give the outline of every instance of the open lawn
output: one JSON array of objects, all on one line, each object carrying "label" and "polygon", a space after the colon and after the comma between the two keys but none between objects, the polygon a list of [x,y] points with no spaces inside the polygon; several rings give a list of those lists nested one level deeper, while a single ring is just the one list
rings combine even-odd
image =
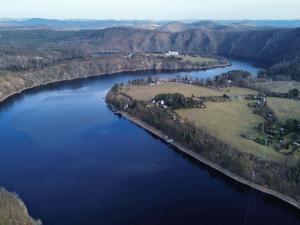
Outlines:
[{"label": "open lawn", "polygon": [[256,94],[256,91],[244,88],[233,87],[222,90],[213,89],[199,86],[181,83],[173,82],[169,82],[167,83],[154,85],[150,86],[151,85],[145,86],[138,86],[124,87],[123,92],[137,100],[144,100],[149,101],[153,99],[157,94],[168,93],[181,93],[187,97],[191,97],[193,95],[197,97],[217,96],[221,96],[224,94],[231,96],[251,94]]},{"label": "open lawn", "polygon": [[284,121],[288,119],[295,119],[300,120],[300,101],[298,100],[293,100],[281,98],[269,97],[268,99],[267,97],[267,102],[268,106],[272,109],[275,114],[275,115],[279,120]]},{"label": "open lawn", "polygon": [[220,91],[198,86],[186,84],[174,82],[169,82],[169,83],[153,85],[143,86],[135,86],[127,87],[123,88],[123,92],[127,94],[135,99],[140,100],[144,100],[149,101],[153,99],[156,95],[164,93],[181,93],[187,97],[191,97],[192,95],[197,96],[221,96],[223,95],[221,91]]},{"label": "open lawn", "polygon": [[256,95],[259,93],[256,91],[251,89],[236,87],[229,87],[231,88],[226,88],[222,90],[223,94],[226,94],[230,96],[239,96],[248,95],[253,94],[251,95]]},{"label": "open lawn", "polygon": [[254,154],[266,159],[270,159],[276,161],[280,161],[284,159],[284,156],[277,152],[276,152],[270,147],[258,144],[255,142],[242,137],[241,134],[248,134],[254,132],[254,127],[263,121],[263,117],[253,114],[251,110],[248,107],[246,101],[240,100],[238,101],[213,103],[213,102],[206,103],[207,107],[206,109],[190,109],[178,110],[177,112],[181,117],[186,118],[190,121],[195,123],[195,125],[205,129],[210,133],[224,141],[226,143],[242,151]]}]

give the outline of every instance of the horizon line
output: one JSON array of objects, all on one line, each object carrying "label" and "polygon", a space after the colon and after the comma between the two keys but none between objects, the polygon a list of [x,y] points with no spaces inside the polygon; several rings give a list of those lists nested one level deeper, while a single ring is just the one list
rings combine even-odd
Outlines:
[{"label": "horizon line", "polygon": [[96,18],[98,19],[92,18],[62,18],[32,17],[22,17],[18,18],[14,17],[9,18],[5,17],[7,18],[0,18],[0,20],[19,20],[21,21],[33,19],[56,20],[66,21],[67,20],[71,20],[92,21],[105,21],[109,20],[120,21],[151,21],[155,22],[166,21],[213,21],[300,21],[300,18],[292,18],[286,19],[280,18],[274,19],[276,18],[263,18],[249,19],[245,18],[241,19],[229,19],[231,18],[225,19],[214,19],[210,18],[206,19],[199,19],[195,18],[185,19],[133,19],[125,18],[127,19],[113,18]]}]

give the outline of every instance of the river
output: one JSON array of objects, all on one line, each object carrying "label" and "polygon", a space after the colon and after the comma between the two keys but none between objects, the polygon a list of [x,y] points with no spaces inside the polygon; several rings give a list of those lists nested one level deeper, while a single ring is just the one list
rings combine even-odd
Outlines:
[{"label": "river", "polygon": [[95,78],[71,81],[39,88],[22,94],[3,104],[0,108],[0,186],[17,193],[25,203],[34,218],[40,218],[45,225],[174,225],[215,224],[248,225],[252,224],[293,225],[300,223],[299,211],[276,199],[244,186],[185,156],[130,122],[113,114],[105,104],[104,98],[108,90],[115,83],[146,76],[172,77],[178,74],[202,78],[207,78],[232,69],[242,69],[256,73],[257,69],[245,62],[233,61],[233,66],[205,71],[175,73],[125,73],[114,75],[107,75]]}]

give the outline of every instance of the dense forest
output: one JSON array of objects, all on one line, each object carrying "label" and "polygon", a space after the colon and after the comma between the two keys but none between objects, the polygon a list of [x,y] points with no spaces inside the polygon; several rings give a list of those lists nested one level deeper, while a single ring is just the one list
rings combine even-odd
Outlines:
[{"label": "dense forest", "polygon": [[266,76],[270,78],[281,80],[286,80],[290,79],[300,81],[300,57],[296,57],[295,59],[288,61],[284,61],[277,64],[271,67],[265,71],[261,71],[258,75],[262,77]]},{"label": "dense forest", "polygon": [[209,55],[221,55],[231,57],[248,58],[246,59],[256,60],[271,66],[284,60],[289,61],[300,55],[300,28],[263,28],[222,26],[212,27],[201,26],[195,29],[190,29],[178,32],[174,32],[126,27],[121,27],[109,28],[102,30],[59,31],[49,30],[6,30],[0,31],[0,49],[5,50],[12,50],[22,52],[26,49],[47,52],[59,49],[78,49],[86,53],[105,52],[164,52],[172,50],[174,51],[185,52]]}]

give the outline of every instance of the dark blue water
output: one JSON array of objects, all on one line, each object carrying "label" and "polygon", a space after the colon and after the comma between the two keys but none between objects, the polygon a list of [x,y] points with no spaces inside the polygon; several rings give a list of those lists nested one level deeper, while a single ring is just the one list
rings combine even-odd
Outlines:
[{"label": "dark blue water", "polygon": [[[105,94],[114,83],[140,77],[147,77],[150,73],[129,74],[129,73],[84,80],[79,80],[37,89],[23,94],[5,103],[0,109],[0,186],[5,187],[9,190],[17,192],[27,205],[31,215],[42,220],[45,225],[155,225],[232,224],[244,225],[257,224],[276,224],[280,225],[299,224],[299,212],[281,202],[235,182],[188,158],[172,149],[145,131],[126,120],[115,116],[107,107],[104,101]],[[254,73],[257,69],[247,64],[235,61],[232,67],[213,70],[187,73],[196,77],[209,77],[231,69],[240,69],[249,70]],[[162,77],[177,75],[165,73],[153,75]]]}]

